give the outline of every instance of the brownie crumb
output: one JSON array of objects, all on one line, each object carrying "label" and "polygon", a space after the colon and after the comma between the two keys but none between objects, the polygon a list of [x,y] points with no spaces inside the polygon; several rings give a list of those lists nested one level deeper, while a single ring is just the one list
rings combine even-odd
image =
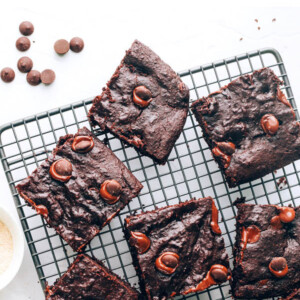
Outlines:
[{"label": "brownie crumb", "polygon": [[237,204],[245,203],[246,198],[244,197],[240,197],[236,199],[233,203],[234,206],[239,205]]},{"label": "brownie crumb", "polygon": [[257,29],[260,30],[261,28],[259,25]]},{"label": "brownie crumb", "polygon": [[253,20],[257,23],[258,23],[258,19]]},{"label": "brownie crumb", "polygon": [[280,190],[281,189],[286,185],[287,185],[287,181],[286,177],[282,176],[284,177],[279,178],[278,182],[277,180],[277,184]]},{"label": "brownie crumb", "polygon": [[240,40],[241,42],[243,39],[243,37],[241,37]]},{"label": "brownie crumb", "polygon": [[272,22],[276,22],[276,18],[274,18],[273,17]]}]

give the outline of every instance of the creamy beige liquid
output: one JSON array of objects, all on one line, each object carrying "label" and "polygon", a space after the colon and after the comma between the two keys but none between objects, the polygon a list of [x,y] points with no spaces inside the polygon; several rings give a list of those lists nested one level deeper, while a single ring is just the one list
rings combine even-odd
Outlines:
[{"label": "creamy beige liquid", "polygon": [[12,236],[9,230],[6,225],[2,222],[0,220],[0,274],[1,274],[7,269],[11,262],[13,254],[13,241]]}]

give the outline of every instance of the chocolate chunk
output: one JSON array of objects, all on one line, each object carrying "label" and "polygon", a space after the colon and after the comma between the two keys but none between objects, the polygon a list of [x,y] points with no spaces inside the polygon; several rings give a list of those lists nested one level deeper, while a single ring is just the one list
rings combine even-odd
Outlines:
[{"label": "chocolate chunk", "polygon": [[31,35],[34,31],[34,27],[32,23],[28,21],[26,21],[22,22],[19,26],[19,29],[21,33],[22,34],[26,36],[27,36]]},{"label": "chocolate chunk", "polygon": [[149,238],[144,234],[140,232],[131,232],[131,236],[130,243],[136,247],[138,253],[141,254],[145,253],[150,247],[151,243]]},{"label": "chocolate chunk", "polygon": [[152,99],[152,95],[149,89],[148,89],[144,86],[139,86],[135,88],[133,92],[133,102],[137,105],[144,108],[145,107],[147,107]]},{"label": "chocolate chunk", "polygon": [[63,159],[63,158],[56,161],[51,165],[50,170],[50,175],[51,175],[53,179],[63,182],[67,182],[71,177],[72,173],[73,170],[72,165],[67,159]]},{"label": "chocolate chunk", "polygon": [[18,38],[16,42],[16,46],[18,50],[23,52],[28,50],[29,49],[31,44],[29,39],[26,37],[21,37],[19,38]]},{"label": "chocolate chunk", "polygon": [[35,70],[31,70],[27,75],[27,77],[26,78],[28,83],[33,86],[38,86],[36,85],[40,84],[41,80],[41,76],[40,72]]},{"label": "chocolate chunk", "polygon": [[70,47],[70,46],[68,41],[64,39],[59,39],[61,40],[57,40],[54,45],[54,49],[57,54],[64,54],[68,52]]},{"label": "chocolate chunk", "polygon": [[295,212],[294,208],[290,207],[276,207],[279,209],[280,213],[279,215],[280,221],[284,223],[288,223],[292,222],[295,218]]},{"label": "chocolate chunk", "polygon": [[226,154],[231,155],[235,152],[235,145],[231,142],[218,142],[217,145],[222,152]]},{"label": "chocolate chunk", "polygon": [[107,182],[106,188],[108,193],[113,196],[119,196],[121,192],[122,188],[119,182],[115,180],[111,180]]},{"label": "chocolate chunk", "polygon": [[163,255],[161,260],[167,267],[174,268],[178,265],[179,261],[177,256],[172,253],[165,253],[167,254]]},{"label": "chocolate chunk", "polygon": [[1,69],[1,78],[4,82],[8,83],[14,80],[15,76],[15,74],[14,70],[8,67]]},{"label": "chocolate chunk", "polygon": [[73,52],[77,53],[81,52],[84,47],[84,42],[81,38],[77,37],[75,37],[71,39],[70,44],[70,48]]},{"label": "chocolate chunk", "polygon": [[44,70],[41,74],[41,79],[42,83],[46,84],[50,84],[54,82],[56,75],[55,77],[55,73],[54,71],[50,69],[48,69]]},{"label": "chocolate chunk", "polygon": [[28,57],[21,57],[18,61],[17,66],[20,72],[25,73],[29,72],[32,68],[33,67],[33,63],[31,59]]},{"label": "chocolate chunk", "polygon": [[72,144],[72,150],[75,152],[82,153],[86,153],[92,150],[94,146],[94,142],[92,137],[88,136],[76,136]]},{"label": "chocolate chunk", "polygon": [[279,127],[279,123],[276,117],[272,114],[267,114],[262,117],[260,122],[261,126],[265,133],[269,135],[273,135],[277,132]]},{"label": "chocolate chunk", "polygon": [[226,267],[220,266],[221,267],[216,267],[212,268],[210,273],[214,280],[218,283],[226,282],[227,280],[228,275],[228,271]]},{"label": "chocolate chunk", "polygon": [[270,266],[273,270],[277,271],[281,271],[285,269],[287,265],[287,262],[285,258],[283,257],[277,257],[273,258],[270,264]]}]

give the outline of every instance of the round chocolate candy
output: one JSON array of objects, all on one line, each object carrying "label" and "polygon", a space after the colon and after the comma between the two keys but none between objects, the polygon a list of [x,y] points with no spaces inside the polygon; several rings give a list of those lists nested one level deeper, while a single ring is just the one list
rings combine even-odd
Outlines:
[{"label": "round chocolate candy", "polygon": [[133,102],[137,105],[143,108],[147,107],[150,103],[152,99],[152,95],[149,89],[144,86],[139,86],[135,88],[133,92]]},{"label": "round chocolate candy", "polygon": [[41,79],[42,83],[49,85],[50,84],[54,82],[56,75],[55,77],[55,73],[54,71],[50,69],[45,69],[47,70],[42,71],[41,75]]},{"label": "round chocolate candy", "polygon": [[283,277],[287,274],[288,270],[288,267],[286,259],[283,257],[276,257],[274,258],[273,258],[269,265],[269,269],[273,275],[274,275],[279,278]]},{"label": "round chocolate candy", "polygon": [[72,172],[72,164],[66,159],[63,158],[56,161],[51,165],[50,170],[50,175],[51,175],[53,179],[63,182],[67,182],[71,178]]},{"label": "round chocolate candy", "polygon": [[25,57],[21,57],[18,61],[17,66],[20,72],[24,73],[28,73],[32,68],[33,67],[33,63],[31,59],[29,57],[23,56]]},{"label": "round chocolate candy", "polygon": [[292,222],[295,218],[295,212],[294,208],[290,207],[278,207],[279,211],[280,211],[279,215],[280,221],[284,223],[288,223]]},{"label": "round chocolate candy", "polygon": [[228,278],[228,270],[225,266],[221,265],[213,265],[210,270],[210,274],[217,284],[218,283],[226,282]]},{"label": "round chocolate candy", "polygon": [[165,252],[156,259],[156,268],[161,272],[167,275],[170,275],[175,272],[179,264],[179,255],[173,252]]},{"label": "round chocolate candy", "polygon": [[41,76],[40,72],[35,70],[31,70],[27,75],[27,77],[26,78],[28,83],[33,86],[38,86],[36,85],[40,84],[41,80]]},{"label": "round chocolate candy", "polygon": [[8,83],[14,80],[15,76],[15,74],[14,70],[8,67],[1,69],[1,78],[4,82]]},{"label": "round chocolate candy", "polygon": [[136,248],[138,253],[141,254],[145,253],[150,247],[150,245],[151,243],[149,238],[144,234],[140,232],[131,232],[131,239],[132,243]]},{"label": "round chocolate candy", "polygon": [[77,37],[75,37],[71,39],[70,44],[70,48],[73,52],[77,53],[81,52],[84,47],[84,42],[81,38]]},{"label": "round chocolate candy", "polygon": [[92,137],[88,136],[78,136],[74,138],[72,145],[72,150],[75,152],[82,153],[86,153],[92,150],[94,146],[94,142]]},{"label": "round chocolate candy", "polygon": [[23,52],[28,50],[29,49],[31,44],[29,39],[26,37],[20,37],[16,42],[16,46],[18,50]]},{"label": "round chocolate candy", "polygon": [[22,22],[19,26],[19,29],[21,33],[22,34],[26,36],[27,36],[31,35],[34,31],[34,27],[32,23],[28,21],[26,21]]},{"label": "round chocolate candy", "polygon": [[272,114],[265,114],[261,119],[260,123],[262,128],[266,134],[271,135],[275,135],[278,130],[279,126],[279,123],[276,117]]},{"label": "round chocolate candy", "polygon": [[100,195],[108,204],[112,204],[116,203],[119,199],[121,194],[122,188],[122,187],[118,181],[114,180],[106,180],[101,186],[100,191]]},{"label": "round chocolate candy", "polygon": [[64,39],[59,39],[61,40],[57,40],[54,45],[54,49],[57,54],[62,54],[60,55],[67,53],[69,51],[70,45],[69,47],[69,43],[68,41]]}]

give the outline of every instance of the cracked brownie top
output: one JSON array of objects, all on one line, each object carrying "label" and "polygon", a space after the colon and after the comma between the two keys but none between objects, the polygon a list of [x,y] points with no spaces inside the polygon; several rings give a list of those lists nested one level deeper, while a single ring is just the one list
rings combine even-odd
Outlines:
[{"label": "cracked brownie top", "polygon": [[189,91],[187,87],[170,67],[160,59],[161,58],[149,48],[140,42],[136,40],[126,54],[120,65],[117,69],[100,96],[95,98],[89,113],[89,119],[93,125],[99,125],[102,130],[108,131],[127,143],[133,146],[143,154],[151,157],[157,162],[162,164],[166,162],[169,155],[175,143],[183,129],[187,116],[189,101]]},{"label": "cracked brownie top", "polygon": [[237,223],[237,235],[234,250],[234,264],[232,288],[234,297],[241,299],[249,299],[247,298],[259,299],[280,296],[284,296],[300,285],[300,207],[295,208],[270,205],[236,204],[238,208]]},{"label": "cracked brownie top", "polygon": [[300,158],[300,125],[296,120],[294,111],[280,88],[281,82],[271,69],[265,68],[248,75],[242,76],[208,96],[198,100],[192,104],[192,110],[202,128],[204,137],[212,151],[213,156],[223,171],[230,187],[259,178]]},{"label": "cracked brownie top", "polygon": [[100,230],[106,224],[133,198],[137,196],[142,188],[142,185],[118,158],[114,155],[112,151],[91,133],[87,128],[83,128],[75,135],[68,135],[61,137],[51,156],[44,162],[27,178],[16,187],[19,193],[38,213],[42,215],[50,226],[76,251],[80,251]]}]

